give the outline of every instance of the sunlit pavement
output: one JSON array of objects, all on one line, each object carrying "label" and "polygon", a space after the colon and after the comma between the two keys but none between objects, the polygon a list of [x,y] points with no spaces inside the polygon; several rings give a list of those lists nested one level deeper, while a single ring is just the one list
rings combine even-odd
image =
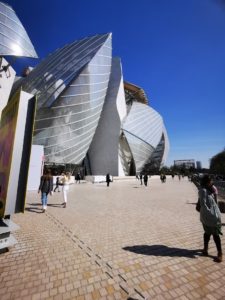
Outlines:
[{"label": "sunlit pavement", "polygon": [[[151,178],[147,187],[143,186],[136,180],[114,182],[107,188],[105,183],[99,184],[84,183],[71,185],[68,197],[68,204],[66,208],[62,208],[62,193],[56,192],[49,200],[49,205],[46,213],[41,213],[40,194],[33,192],[27,193],[27,208],[25,214],[18,214],[13,216],[13,221],[21,227],[14,235],[19,242],[8,252],[0,255],[0,299],[86,299],[183,299],[225,299],[225,262],[217,263],[213,260],[217,253],[213,240],[211,239],[208,258],[201,256],[202,240],[203,231],[194,204],[197,199],[197,191],[194,185],[186,179],[167,179],[166,183],[162,184],[159,179]],[[221,237],[224,251],[225,251],[225,238]],[[222,214],[223,222],[225,224],[225,214]]]}]

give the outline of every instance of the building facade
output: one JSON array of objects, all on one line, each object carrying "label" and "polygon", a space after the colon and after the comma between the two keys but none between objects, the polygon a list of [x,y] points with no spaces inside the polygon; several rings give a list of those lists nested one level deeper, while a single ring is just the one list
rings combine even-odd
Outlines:
[{"label": "building facade", "polygon": [[201,161],[196,161],[196,167],[198,170],[202,169],[202,165]]},{"label": "building facade", "polygon": [[84,38],[67,45],[51,54],[32,70],[27,77],[19,79],[14,86],[13,92],[20,88],[29,93],[36,95],[38,99],[33,144],[44,145],[45,158],[46,162],[58,164],[71,164],[84,167],[86,174],[99,175],[110,173],[115,176],[133,175],[145,171],[145,166],[150,165],[160,167],[164,162],[167,156],[169,148],[169,143],[162,117],[148,104],[148,100],[143,90],[137,86],[123,81],[122,67],[120,59],[112,57],[112,33]]},{"label": "building facade", "polygon": [[191,168],[195,168],[195,160],[193,159],[186,159],[184,160],[174,160],[174,166],[181,168],[189,169]]}]

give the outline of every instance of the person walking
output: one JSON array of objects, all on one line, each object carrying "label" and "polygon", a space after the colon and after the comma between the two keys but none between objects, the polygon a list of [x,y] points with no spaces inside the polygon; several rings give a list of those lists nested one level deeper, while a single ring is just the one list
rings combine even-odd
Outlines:
[{"label": "person walking", "polygon": [[69,189],[70,173],[68,172],[67,171],[65,175],[63,172],[61,182],[63,187],[62,190],[63,194],[63,198],[64,202],[62,204],[65,209],[67,205],[67,194],[69,190]]},{"label": "person walking", "polygon": [[148,178],[147,173],[146,175],[145,173],[143,180],[144,178],[144,184],[147,188]]},{"label": "person walking", "polygon": [[142,186],[143,182],[143,176],[144,175],[140,174],[140,183]]},{"label": "person walking", "polygon": [[77,173],[76,177],[75,178],[77,184],[79,182],[80,184],[80,180],[81,178],[80,173]]},{"label": "person walking", "polygon": [[108,188],[111,181],[109,172],[106,176],[106,177],[107,186]]},{"label": "person walking", "polygon": [[218,262],[222,262],[223,259],[221,242],[220,235],[222,235],[221,226],[221,214],[219,209],[215,200],[215,195],[214,197],[215,191],[211,179],[208,175],[204,175],[201,181],[201,186],[199,190],[200,215],[200,220],[202,223],[204,230],[204,234],[203,238],[204,240],[204,244],[203,255],[208,256],[208,246],[210,239],[211,235],[213,235],[214,242],[215,242],[218,254],[216,260]]},{"label": "person walking", "polygon": [[58,192],[60,192],[59,188],[60,184],[60,177],[57,177],[56,180],[56,185],[54,189],[54,191],[55,193],[58,188]]},{"label": "person walking", "polygon": [[43,176],[41,176],[40,183],[38,191],[39,194],[41,192],[42,210],[44,212],[47,210],[48,194],[52,195],[53,187],[53,178],[51,174],[51,169],[50,171],[49,169],[45,171]]}]

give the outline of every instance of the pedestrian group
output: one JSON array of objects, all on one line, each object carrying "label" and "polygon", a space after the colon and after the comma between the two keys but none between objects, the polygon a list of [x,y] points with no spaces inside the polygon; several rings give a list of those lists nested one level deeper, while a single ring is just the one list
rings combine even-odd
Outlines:
[{"label": "pedestrian group", "polygon": [[[42,210],[44,213],[47,209],[48,197],[49,193],[51,196],[53,193],[53,176],[51,175],[51,171],[52,170],[48,169],[44,171],[44,175],[41,176],[38,192],[38,193],[42,192],[41,193]],[[62,173],[61,176],[57,176],[56,181],[56,185],[54,189],[55,193],[57,189],[59,193],[60,191],[60,186],[62,186],[63,200],[62,207],[66,208],[67,202],[67,194],[69,190],[70,178],[70,174],[71,173],[67,172],[66,173]]]},{"label": "pedestrian group", "polygon": [[[200,214],[200,220],[202,224],[204,232],[203,237],[203,242],[204,246],[202,252],[203,256],[208,256],[208,247],[211,236],[212,236],[216,246],[217,252],[216,262],[222,262],[223,258],[221,242],[220,235],[222,235],[222,229],[221,214],[217,202],[217,196],[218,192],[211,179],[208,175],[204,175],[201,180],[198,196],[198,201],[196,205],[196,209]],[[42,192],[41,193],[42,211],[45,212],[47,208],[48,198],[48,194],[52,195],[53,191],[53,175],[52,177],[51,172],[48,168],[41,177],[39,186],[38,193]],[[56,178],[56,185],[54,191],[55,193],[57,189],[59,193],[60,191],[59,187],[62,186],[63,200],[62,207],[66,208],[67,204],[67,194],[69,190],[70,178],[70,172],[62,173],[62,174]],[[141,185],[144,183],[147,188],[148,180],[148,174],[143,174],[145,175],[140,174],[140,178],[137,174],[135,179],[140,180]],[[111,176],[108,172],[106,178],[107,187],[109,187],[111,181],[112,182]],[[166,175],[161,173],[160,178],[162,183],[166,183]],[[77,174],[76,178],[76,183],[80,182],[80,175]],[[179,181],[180,177],[178,173]]]}]

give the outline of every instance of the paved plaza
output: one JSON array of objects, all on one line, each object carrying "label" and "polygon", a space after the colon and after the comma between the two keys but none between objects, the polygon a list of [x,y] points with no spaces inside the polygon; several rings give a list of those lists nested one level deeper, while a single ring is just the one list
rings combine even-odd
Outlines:
[{"label": "paved plaza", "polygon": [[[203,230],[194,205],[197,199],[197,190],[194,184],[185,179],[169,179],[163,185],[158,178],[150,178],[148,187],[141,186],[137,179],[114,182],[107,188],[105,183],[97,184],[85,183],[70,185],[67,208],[62,208],[62,193],[56,192],[49,200],[49,205],[46,213],[41,213],[40,196],[37,192],[28,192],[25,214],[18,214],[13,216],[13,221],[21,227],[14,235],[19,242],[8,252],[0,255],[0,300],[13,299],[52,299],[56,300],[63,299],[93,300],[102,299],[183,299],[225,299],[225,262],[217,263],[213,260],[217,254],[212,238],[209,249],[210,257],[201,256]],[[223,214],[223,230],[225,233],[225,214]],[[225,238],[222,236],[222,244],[225,252]]]}]

